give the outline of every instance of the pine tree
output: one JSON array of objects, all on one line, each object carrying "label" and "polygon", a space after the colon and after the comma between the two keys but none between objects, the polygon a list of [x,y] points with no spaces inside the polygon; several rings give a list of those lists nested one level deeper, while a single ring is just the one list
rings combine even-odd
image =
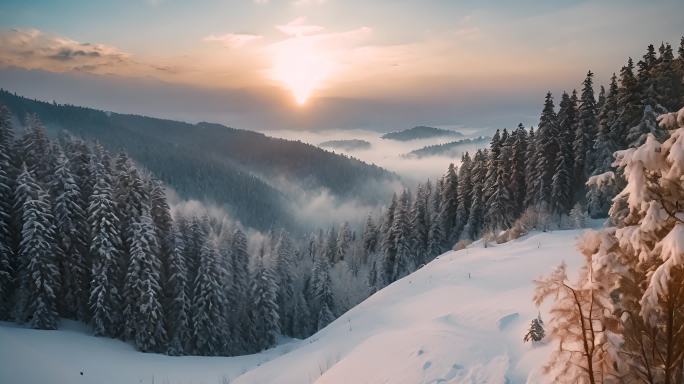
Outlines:
[{"label": "pine tree", "polygon": [[128,268],[124,281],[124,293],[126,305],[123,312],[124,318],[124,337],[132,339],[138,349],[145,352],[160,351],[166,340],[166,334],[164,320],[164,313],[161,302],[162,291],[160,283],[160,274],[159,247],[153,221],[148,208],[143,206],[141,214],[132,222],[132,240]]},{"label": "pine tree", "polygon": [[643,106],[641,103],[638,84],[633,72],[634,65],[631,57],[626,65],[620,70],[620,84],[617,95],[617,115],[615,123],[611,129],[618,148],[624,148],[628,144],[626,140],[629,128],[637,124],[642,115]]},{"label": "pine tree", "polygon": [[583,196],[585,192],[583,186],[591,171],[591,165],[594,161],[593,155],[592,144],[595,140],[597,135],[597,108],[594,96],[593,81],[593,73],[589,70],[583,84],[578,111],[577,122],[573,121],[573,109],[571,105],[561,105],[561,109],[559,112],[559,120],[561,127],[561,132],[569,132],[574,140],[572,143],[573,165],[574,172],[573,177],[574,182],[578,195]]},{"label": "pine tree", "polygon": [[554,108],[553,97],[549,91],[546,96],[543,110],[541,116],[536,138],[536,145],[535,174],[534,188],[531,192],[535,197],[536,203],[546,208],[550,207],[552,180],[556,167],[555,160],[560,151],[557,138],[559,131],[557,117]]},{"label": "pine tree", "polygon": [[21,265],[19,272],[19,280],[18,301],[16,311],[16,317],[19,322],[28,322],[32,328],[43,329],[56,329],[58,321],[57,296],[60,288],[59,283],[60,278],[55,249],[56,248],[53,218],[48,194],[36,182],[31,172],[24,168],[17,182],[28,190],[28,198],[23,202],[21,222],[21,240],[19,254]]},{"label": "pine tree", "polygon": [[411,242],[411,248],[417,265],[423,264],[426,260],[426,255],[428,251],[429,235],[428,208],[427,203],[426,190],[422,185],[418,185],[416,193],[416,197],[411,208],[410,214]]},{"label": "pine tree", "polygon": [[58,262],[62,278],[62,290],[60,295],[63,301],[63,314],[68,317],[84,321],[88,320],[88,297],[86,289],[90,276],[86,262],[88,236],[87,231],[86,215],[81,206],[81,192],[72,173],[69,163],[63,155],[58,154],[51,190],[54,201],[54,209],[56,229],[56,238],[60,256]]},{"label": "pine tree", "polygon": [[497,230],[509,228],[512,223],[513,203],[509,186],[509,181],[507,176],[510,169],[511,148],[507,140],[508,135],[505,129],[499,144],[500,148],[497,157],[492,157],[494,153],[490,152],[490,158],[487,167],[494,169],[492,177],[496,178],[489,185],[490,190],[484,194],[489,197],[486,203],[485,225],[488,230],[496,232]]},{"label": "pine tree", "polygon": [[336,252],[334,260],[336,262],[345,260],[347,258],[350,246],[351,246],[352,234],[348,223],[344,222],[339,231],[336,243]]},{"label": "pine tree", "polygon": [[172,355],[183,355],[188,347],[188,343],[190,335],[188,314],[190,304],[188,296],[188,286],[190,283],[187,279],[187,268],[183,250],[184,246],[183,238],[180,233],[180,228],[172,228],[171,237],[173,244],[172,252],[170,253],[168,263],[168,271],[167,292],[169,299],[167,310],[166,320],[168,332],[168,343],[167,354]]},{"label": "pine tree", "polygon": [[617,148],[617,144],[615,140],[615,135],[611,130],[615,123],[617,112],[617,97],[618,89],[616,76],[613,73],[609,90],[601,109],[598,120],[598,130],[596,139],[593,146],[594,155],[591,170],[593,175],[600,174],[608,171],[611,167],[613,160],[613,154]]},{"label": "pine tree", "polygon": [[[282,231],[275,249],[274,258],[274,266],[273,271],[275,275],[277,287],[276,294],[276,300],[279,312],[280,323],[279,328],[283,334],[292,335],[292,328],[293,320],[292,316],[293,308],[292,306],[295,293],[294,288],[294,278],[292,270],[292,264],[294,261],[294,249],[290,238],[286,231]],[[339,237],[342,244],[338,248],[338,255],[340,248],[347,248],[350,246],[351,236],[348,225],[343,225]],[[341,257],[346,257],[346,251],[343,251]]]},{"label": "pine tree", "polygon": [[441,210],[440,215],[442,222],[442,232],[446,241],[451,242],[456,240],[459,234],[456,230],[457,225],[458,197],[458,178],[456,168],[452,162],[448,168],[447,172],[444,177],[444,186],[441,192]]},{"label": "pine tree", "polygon": [[240,229],[236,229],[233,234],[232,238],[231,267],[233,279],[232,280],[233,285],[231,291],[234,296],[233,318],[231,322],[237,327],[235,340],[240,344],[239,347],[244,351],[251,351],[253,347],[256,343],[256,339],[254,334],[255,326],[249,314],[249,309],[251,305],[249,278],[249,255],[247,251],[247,240],[245,235]]},{"label": "pine tree", "polygon": [[[468,152],[462,155],[458,178],[461,181],[458,183],[457,198],[458,203],[456,211],[456,224],[455,233],[459,233],[459,237],[465,226],[469,216],[469,212],[472,201],[471,202],[472,190],[472,161]],[[439,212],[438,208],[442,201],[436,201],[433,217],[434,215]],[[436,192],[434,193],[435,197],[440,195]],[[443,237],[443,232],[438,235]],[[438,236],[435,232],[434,236]],[[435,246],[438,244],[433,242]],[[434,254],[435,256],[441,252]]]},{"label": "pine tree", "polygon": [[530,326],[527,333],[525,334],[524,339],[525,342],[538,342],[542,341],[545,336],[544,325],[540,315],[531,321]]},{"label": "pine tree", "polygon": [[276,278],[270,266],[266,264],[263,245],[256,260],[252,288],[251,292],[253,312],[253,317],[256,321],[256,326],[257,344],[260,350],[272,347],[275,343],[277,337],[280,333],[279,322],[279,311],[277,301],[277,285]]},{"label": "pine tree", "polygon": [[393,194],[390,206],[386,209],[382,230],[384,234],[382,246],[382,269],[381,274],[386,285],[392,282],[386,279],[394,275],[394,271],[397,253],[396,244],[396,232],[391,229],[393,227],[398,203],[396,194]]},{"label": "pine tree", "polygon": [[526,189],[526,195],[523,208],[527,208],[536,204],[535,196],[536,187],[538,187],[537,183],[538,179],[536,161],[537,163],[537,140],[535,134],[534,129],[530,127],[527,143],[525,181]]},{"label": "pine tree", "polygon": [[387,269],[391,268],[391,274],[385,277],[387,283],[390,283],[412,272],[416,267],[411,250],[411,232],[409,212],[411,202],[411,198],[408,190],[404,190],[398,201],[397,208],[395,212],[393,224],[391,230],[394,234],[396,253],[395,265],[391,267],[387,267]]},{"label": "pine tree", "polygon": [[526,194],[526,169],[527,137],[527,132],[521,123],[518,127],[512,134],[512,140],[510,172],[510,186],[512,209],[513,216],[516,217],[523,213]]},{"label": "pine tree", "polygon": [[90,257],[92,261],[92,278],[90,290],[89,303],[91,314],[91,322],[94,328],[95,335],[102,336],[116,337],[119,333],[119,328],[121,301],[118,285],[120,272],[119,259],[121,255],[121,238],[119,230],[119,223],[111,187],[106,177],[104,167],[100,163],[97,174],[97,181],[90,199],[88,213],[88,220],[90,227]]},{"label": "pine tree", "polygon": [[324,257],[318,257],[315,262],[313,273],[313,295],[316,305],[315,321],[317,325],[317,330],[322,329],[335,319],[334,312],[334,301],[328,260]]},{"label": "pine tree", "polygon": [[[584,185],[585,172],[573,175],[574,170],[573,147],[573,139],[577,124],[575,113],[575,106],[573,100],[564,92],[561,100],[559,114],[558,113],[559,129],[556,138],[557,143],[556,146],[559,150],[556,156],[555,167],[551,182],[551,198],[550,202],[552,211],[560,215],[568,213],[573,204],[573,179],[581,185]],[[586,149],[584,145],[580,148],[575,146],[574,150],[580,150],[586,153]],[[582,156],[581,161],[584,162],[585,156]],[[583,188],[582,195],[584,195]]]},{"label": "pine tree", "polygon": [[472,189],[471,190],[471,203],[468,220],[463,231],[463,237],[471,239],[475,239],[479,235],[483,225],[484,217],[484,211],[483,190],[484,184],[483,180],[486,173],[486,163],[488,156],[487,150],[478,150],[474,157],[471,178]]},{"label": "pine tree", "polygon": [[191,349],[194,354],[201,355],[216,355],[222,353],[226,326],[224,317],[226,300],[222,282],[221,272],[219,266],[217,252],[213,245],[208,242],[207,234],[203,232],[199,256],[198,270],[193,285],[193,290],[190,321],[191,337]]},{"label": "pine tree", "polygon": [[13,139],[13,130],[11,122],[11,114],[6,107],[0,105],[0,320],[7,320],[10,318],[11,306],[10,298],[13,294],[14,279],[16,263],[14,253],[12,228],[13,224],[12,219],[13,181],[13,176],[14,172],[12,168],[11,161],[12,156],[11,151]]},{"label": "pine tree", "polygon": [[366,262],[377,250],[378,246],[378,235],[379,237],[378,229],[374,223],[370,214],[367,218],[366,223],[364,227],[362,240],[365,253],[365,258]]}]

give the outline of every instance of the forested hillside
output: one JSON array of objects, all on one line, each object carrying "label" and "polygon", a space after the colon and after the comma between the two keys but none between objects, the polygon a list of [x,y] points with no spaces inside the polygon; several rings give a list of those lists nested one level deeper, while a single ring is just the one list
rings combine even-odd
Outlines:
[{"label": "forested hillside", "polygon": [[0,90],[0,104],[6,105],[15,115],[15,121],[22,122],[28,114],[35,114],[53,135],[64,131],[87,140],[95,140],[111,151],[123,150],[167,184],[177,190],[182,197],[213,201],[223,206],[245,225],[264,230],[275,227],[296,228],[300,223],[294,223],[288,196],[281,184],[287,181],[303,189],[326,188],[334,195],[369,202],[376,202],[379,197],[388,196],[391,192],[362,193],[368,189],[361,188],[368,182],[394,180],[396,176],[378,167],[341,155],[334,154],[305,143],[272,138],[259,133],[231,128],[218,124],[203,123],[193,124],[133,115],[125,115],[69,105],[61,105],[26,99]]}]

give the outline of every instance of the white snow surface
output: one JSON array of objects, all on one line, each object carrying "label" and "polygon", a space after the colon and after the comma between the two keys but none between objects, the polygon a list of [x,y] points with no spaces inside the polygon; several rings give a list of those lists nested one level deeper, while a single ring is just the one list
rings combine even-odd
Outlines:
[{"label": "white snow surface", "polygon": [[[548,383],[539,371],[553,347],[550,343],[525,344],[522,340],[531,320],[538,315],[538,310],[531,302],[534,287],[533,280],[551,271],[564,260],[574,272],[582,261],[575,243],[581,231],[567,230],[547,233],[534,233],[517,240],[485,248],[480,241],[463,250],[447,252],[421,269],[378,292],[308,339],[288,342],[261,354],[239,357],[173,357],[135,352],[131,346],[123,342],[89,336],[69,321],[66,329],[55,331],[38,331],[21,328],[8,323],[0,323],[0,383],[208,383],[221,383],[224,378],[235,384],[368,383],[511,383]],[[542,319],[547,319],[546,308],[541,308]]]}]

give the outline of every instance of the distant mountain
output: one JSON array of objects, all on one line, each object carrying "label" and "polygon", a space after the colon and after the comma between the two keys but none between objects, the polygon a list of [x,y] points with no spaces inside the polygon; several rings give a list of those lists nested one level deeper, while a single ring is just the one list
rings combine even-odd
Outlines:
[{"label": "distant mountain", "polygon": [[460,140],[442,144],[427,146],[410,152],[404,155],[404,157],[413,158],[420,158],[432,156],[446,156],[455,157],[459,156],[464,152],[488,145],[491,139],[490,137],[480,136],[481,137]]},{"label": "distant mountain", "polygon": [[284,186],[284,180],[305,189],[326,188],[335,196],[370,202],[382,201],[390,191],[359,192],[372,181],[380,182],[397,179],[396,175],[381,168],[344,155],[335,154],[309,144],[270,137],[260,133],[227,127],[219,124],[203,123],[194,124],[135,115],[122,114],[69,105],[64,105],[33,100],[0,89],[0,104],[4,104],[22,121],[27,114],[36,113],[53,136],[64,130],[78,137],[99,142],[111,151],[124,150],[135,160],[177,191],[181,197],[208,200],[220,204],[245,225],[259,229],[283,227],[294,228],[300,226],[292,220],[290,186]]},{"label": "distant mountain", "polygon": [[462,133],[455,131],[425,126],[417,126],[412,128],[400,131],[388,133],[380,137],[383,139],[402,141],[407,141],[439,137],[463,137]]},{"label": "distant mountain", "polygon": [[371,143],[367,141],[363,140],[355,139],[351,139],[347,140],[331,140],[320,143],[319,146],[328,148],[344,150],[350,151],[357,150],[369,149],[371,147]]}]

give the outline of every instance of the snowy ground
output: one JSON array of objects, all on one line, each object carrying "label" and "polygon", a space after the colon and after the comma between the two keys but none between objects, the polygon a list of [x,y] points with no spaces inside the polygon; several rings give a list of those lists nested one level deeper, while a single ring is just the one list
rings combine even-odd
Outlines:
[{"label": "snowy ground", "polygon": [[380,291],[310,338],[300,342],[291,342],[259,355],[231,358],[169,357],[135,352],[127,343],[88,336],[67,322],[67,329],[58,331],[37,331],[18,328],[6,323],[0,323],[0,383],[217,383],[240,376],[230,383],[247,384],[356,383],[544,383],[537,372],[549,353],[550,345],[532,346],[521,341],[531,319],[538,315],[531,301],[534,279],[549,272],[564,259],[573,270],[582,262],[575,245],[579,231],[556,231],[552,233],[536,233],[515,241],[486,248],[477,243],[465,250],[446,253],[420,270]]}]

